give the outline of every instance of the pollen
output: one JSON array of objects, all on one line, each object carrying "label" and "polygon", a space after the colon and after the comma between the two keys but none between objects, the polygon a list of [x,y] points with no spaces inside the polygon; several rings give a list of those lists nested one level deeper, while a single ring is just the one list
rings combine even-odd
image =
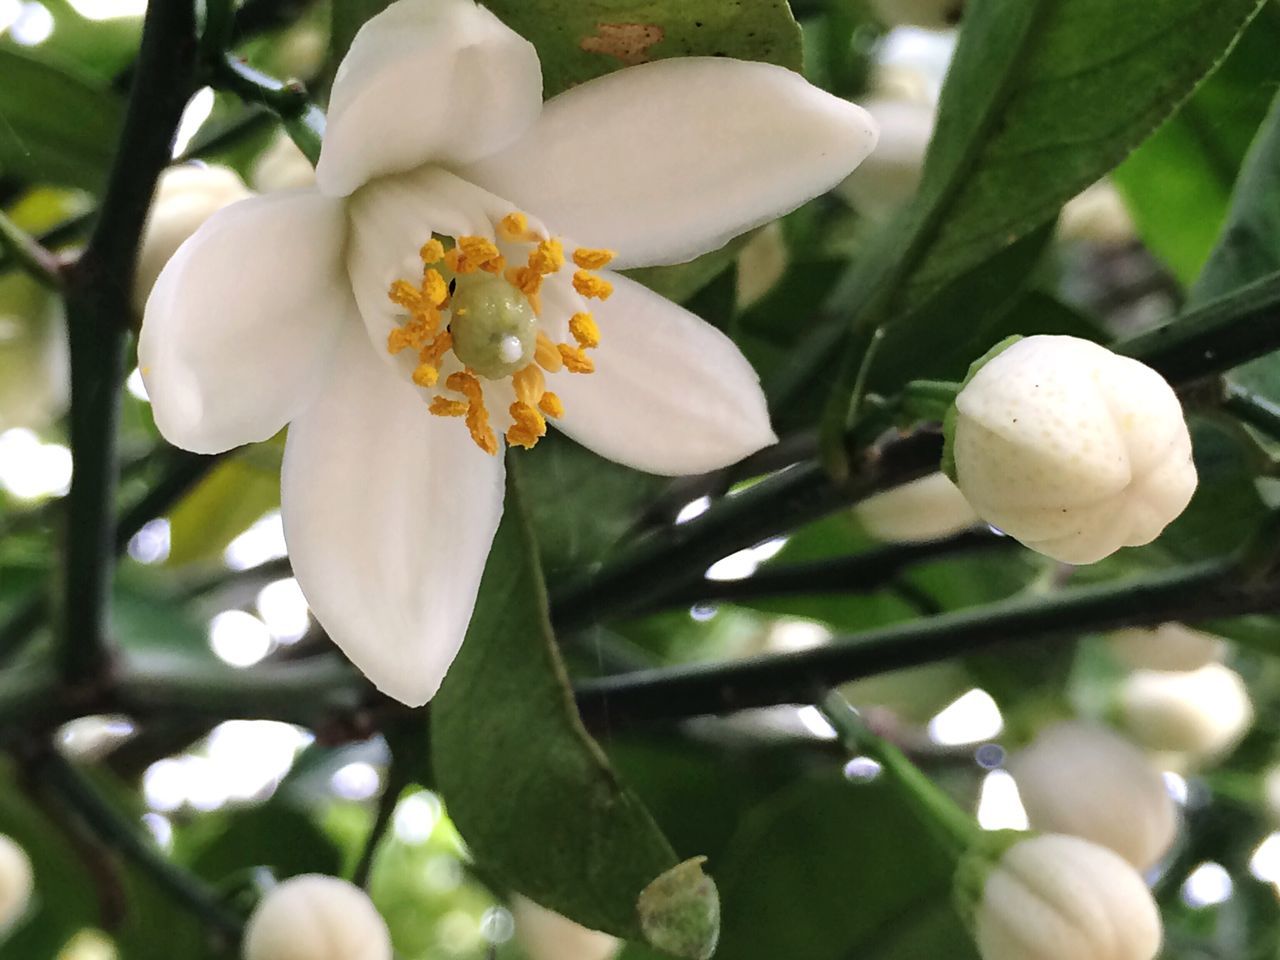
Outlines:
[{"label": "pollen", "polygon": [[[392,356],[412,349],[417,362],[403,368],[411,381],[429,395],[428,414],[463,420],[474,443],[491,456],[498,452],[500,435],[509,445],[531,448],[547,433],[547,420],[562,417],[566,410],[560,396],[547,389],[547,377],[565,370],[577,374],[592,374],[596,364],[587,351],[599,347],[602,332],[584,300],[608,298],[614,290],[611,282],[592,272],[606,267],[615,257],[611,250],[576,247],[568,258],[562,241],[531,227],[526,214],[515,210],[494,223],[492,236],[429,237],[418,252],[423,268],[418,282],[398,279],[388,287],[388,301],[401,311],[398,323],[387,335],[387,350]],[[510,383],[499,424],[491,423],[489,403],[502,396],[486,384]],[[550,287],[556,314],[544,320],[541,307]],[[572,343],[558,343],[542,327],[567,331]],[[571,259],[575,269],[571,277],[559,274]]]},{"label": "pollen", "polygon": [[580,269],[573,274],[573,288],[582,296],[589,299],[607,300],[613,291],[613,287],[610,282],[584,269]]}]

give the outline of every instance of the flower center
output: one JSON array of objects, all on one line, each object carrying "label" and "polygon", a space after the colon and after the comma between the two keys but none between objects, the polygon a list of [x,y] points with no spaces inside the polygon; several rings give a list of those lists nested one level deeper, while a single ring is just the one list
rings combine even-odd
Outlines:
[{"label": "flower center", "polygon": [[[531,449],[546,432],[546,418],[564,414],[560,397],[546,389],[544,373],[593,373],[595,364],[586,351],[599,345],[600,335],[592,314],[585,309],[573,310],[567,328],[575,343],[557,342],[543,329],[542,293],[544,284],[566,265],[562,241],[530,230],[526,215],[516,212],[504,217],[496,226],[496,241],[480,236],[460,236],[447,251],[442,240],[431,238],[418,252],[424,268],[419,283],[395,280],[387,296],[406,313],[402,321],[388,336],[387,351],[393,355],[412,349],[419,360],[411,376],[416,385],[434,393],[428,410],[435,415],[463,418],[474,442],[487,453],[496,454],[498,446],[485,397],[509,382],[507,443]],[[608,299],[613,285],[594,273],[614,258],[610,250],[574,249],[573,300]],[[508,267],[522,257],[525,265]]]}]

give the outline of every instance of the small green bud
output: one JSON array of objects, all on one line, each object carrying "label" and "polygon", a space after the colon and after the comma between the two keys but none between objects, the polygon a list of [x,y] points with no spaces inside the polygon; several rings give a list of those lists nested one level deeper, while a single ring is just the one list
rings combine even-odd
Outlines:
[{"label": "small green bud", "polygon": [[484,274],[458,277],[452,300],[450,328],[453,338],[453,349],[459,360],[480,375],[489,379],[502,379],[527,366],[532,360],[536,343],[537,319],[526,296],[500,277]]}]

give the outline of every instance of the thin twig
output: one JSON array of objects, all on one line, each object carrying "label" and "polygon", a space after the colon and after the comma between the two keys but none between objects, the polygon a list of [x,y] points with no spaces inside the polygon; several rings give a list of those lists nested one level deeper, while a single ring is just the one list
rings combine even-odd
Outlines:
[{"label": "thin twig", "polygon": [[58,259],[36,239],[21,229],[6,215],[0,210],[0,250],[6,253],[18,267],[25,271],[30,277],[49,289],[60,290],[63,284]]}]

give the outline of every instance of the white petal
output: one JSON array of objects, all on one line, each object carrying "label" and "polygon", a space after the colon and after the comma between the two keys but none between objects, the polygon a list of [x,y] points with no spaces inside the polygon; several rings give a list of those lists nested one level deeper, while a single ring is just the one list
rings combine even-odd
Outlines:
[{"label": "white petal", "polygon": [[343,320],[354,321],[357,313],[340,259],[346,230],[341,204],[311,191],[290,191],[240,201],[214,214],[182,245],[163,270],[147,302],[139,344],[139,363],[160,431],[173,444],[196,452],[211,453],[271,437],[310,403],[327,367]]},{"label": "white petal", "polygon": [[503,461],[477,449],[461,421],[431,416],[417,389],[395,375],[374,355],[362,330],[353,323],[344,337],[331,381],[313,407],[290,427],[282,475],[282,515],[295,576],[319,622],[353,663],[383,692],[411,706],[422,705],[434,695],[463,641],[489,548],[503,509]]},{"label": "white petal", "polygon": [[757,375],[735,344],[718,330],[676,304],[621,276],[609,275],[615,291],[606,302],[592,302],[601,335],[600,347],[591,352],[596,372],[577,375],[564,371],[547,378],[547,387],[561,397],[566,413],[553,423],[565,433],[604,457],[641,470],[664,475],[696,474],[728,465],[776,440]]},{"label": "white petal", "polygon": [[549,101],[528,133],[501,153],[458,170],[461,175],[543,218],[555,230],[586,245],[618,251],[617,267],[681,262],[716,248],[734,236],[788,212],[841,182],[874,148],[876,126],[864,110],[815,88],[795,73],[774,65],[717,58],[678,58],[631,67],[583,84]]},{"label": "white petal", "polygon": [[542,108],[541,68],[533,46],[472,0],[399,0],[363,25],[335,77],[327,118],[327,131],[315,176],[322,192],[343,197],[378,175],[407,170],[425,163],[465,163],[502,149],[524,133]]}]

